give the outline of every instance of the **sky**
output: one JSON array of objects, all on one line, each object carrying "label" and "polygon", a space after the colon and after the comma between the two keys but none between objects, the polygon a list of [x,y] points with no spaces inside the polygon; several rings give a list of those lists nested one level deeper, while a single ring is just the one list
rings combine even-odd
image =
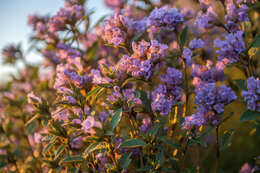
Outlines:
[{"label": "sky", "polygon": [[[0,0],[0,50],[7,44],[14,43],[22,43],[22,47],[25,49],[28,48],[28,37],[29,39],[31,29],[27,24],[27,19],[28,15],[36,13],[41,15],[50,14],[55,14],[59,9],[59,8],[63,6],[64,2],[63,0]],[[87,9],[95,9],[95,13],[92,17],[92,21],[96,21],[102,16],[111,12],[108,8],[104,6],[103,0],[88,0],[86,5]],[[0,81],[6,79],[5,75],[10,72],[14,72],[14,69],[0,64]],[[31,53],[27,59],[33,62],[38,61],[40,58],[35,53]]]}]

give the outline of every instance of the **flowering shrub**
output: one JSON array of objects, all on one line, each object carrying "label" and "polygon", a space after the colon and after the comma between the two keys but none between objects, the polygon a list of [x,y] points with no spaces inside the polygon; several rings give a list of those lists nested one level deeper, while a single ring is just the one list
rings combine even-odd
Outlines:
[{"label": "flowering shrub", "polygon": [[[28,24],[33,28],[31,38],[33,46],[45,59],[40,66],[30,65],[25,58],[25,54],[20,45],[9,45],[2,50],[3,62],[13,66],[16,62],[23,62],[25,68],[19,71],[19,76],[1,87],[0,99],[0,167],[3,171],[18,172],[185,172],[238,172],[245,173],[259,170],[260,116],[260,69],[259,65],[260,29],[259,25],[260,3],[253,0],[227,0],[213,1],[209,0],[191,1],[159,1],[137,0],[133,1],[119,0],[105,0],[105,4],[113,10],[112,15],[103,17],[95,23],[89,21],[93,11],[85,9],[85,0],[66,0],[63,7],[53,16],[40,16],[36,14],[29,16]],[[239,127],[247,125],[254,138],[248,142],[233,143],[232,135],[244,142],[236,133],[242,133]],[[247,153],[246,144],[250,149],[251,155],[236,162],[232,157],[243,152]],[[234,146],[240,147],[233,153],[225,154]],[[237,119],[232,115],[240,116],[239,124]],[[231,127],[225,125],[231,122]],[[254,160],[245,164],[249,159]],[[253,142],[255,148],[251,147]],[[245,145],[245,149],[240,145]]]}]

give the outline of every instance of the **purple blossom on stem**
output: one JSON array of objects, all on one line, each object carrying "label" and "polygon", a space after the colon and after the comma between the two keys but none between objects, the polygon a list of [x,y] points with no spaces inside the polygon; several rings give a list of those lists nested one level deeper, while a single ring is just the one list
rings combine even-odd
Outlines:
[{"label": "purple blossom on stem", "polygon": [[83,121],[81,125],[82,125],[82,129],[87,133],[91,134],[95,134],[96,133],[94,129],[93,129],[94,127],[98,128],[102,128],[102,124],[98,121],[95,120],[94,116],[88,116],[86,120]]},{"label": "purple blossom on stem", "polygon": [[215,52],[218,54],[218,59],[220,60],[224,59],[228,59],[230,63],[234,63],[238,61],[239,59],[240,53],[244,51],[245,49],[245,44],[243,38],[243,31],[237,31],[236,33],[232,33],[225,35],[225,40],[216,39],[214,42],[214,46],[220,49]]},{"label": "purple blossom on stem", "polygon": [[242,95],[247,103],[248,110],[249,109],[253,111],[257,111],[260,112],[260,80],[258,79],[253,78],[255,77],[251,77],[247,79],[247,90],[249,91],[242,91]]}]

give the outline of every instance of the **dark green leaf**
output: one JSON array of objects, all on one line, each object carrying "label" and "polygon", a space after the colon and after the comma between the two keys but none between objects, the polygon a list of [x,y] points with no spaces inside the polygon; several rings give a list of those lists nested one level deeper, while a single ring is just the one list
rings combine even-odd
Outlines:
[{"label": "dark green leaf", "polygon": [[67,163],[76,162],[80,162],[84,161],[84,158],[80,155],[75,155],[73,156],[69,156],[65,157],[62,161],[62,163]]},{"label": "dark green leaf", "polygon": [[229,147],[230,146],[232,141],[232,137],[234,133],[234,130],[232,129],[229,130],[224,132],[224,135],[222,137],[220,149],[222,151]]},{"label": "dark green leaf", "polygon": [[240,118],[240,120],[238,121],[242,122],[246,121],[253,120],[258,117],[260,117],[260,113],[258,112],[253,111],[249,110],[248,110],[244,112]]},{"label": "dark green leaf", "polygon": [[189,35],[188,34],[188,27],[186,26],[182,31],[180,37],[180,44],[181,48],[183,48],[188,39]]},{"label": "dark green leaf", "polygon": [[114,130],[116,126],[117,126],[121,119],[122,115],[122,108],[121,108],[117,110],[113,116],[110,121],[110,123],[112,130]]},{"label": "dark green leaf", "polygon": [[98,86],[96,87],[87,93],[86,97],[86,101],[87,100],[93,95],[97,93],[98,93],[101,88],[102,87]]},{"label": "dark green leaf", "polygon": [[53,137],[49,143],[44,147],[43,151],[44,155],[47,151],[48,152],[49,149],[54,145],[57,138],[58,137]]},{"label": "dark green leaf", "polygon": [[160,140],[166,144],[167,144],[173,147],[173,148],[180,149],[179,145],[176,144],[171,141],[165,136],[161,136],[160,139]]},{"label": "dark green leaf", "polygon": [[156,164],[161,165],[163,164],[164,160],[164,153],[165,152],[161,151],[157,153],[156,158]]},{"label": "dark green leaf", "polygon": [[56,150],[54,154],[55,154],[55,159],[54,157],[55,160],[61,155],[64,150],[65,150],[66,146],[67,145],[63,144],[59,146],[57,150]]},{"label": "dark green leaf", "polygon": [[88,146],[84,152],[85,155],[88,156],[88,154],[94,151],[105,147],[102,143],[98,142],[94,143],[93,143]]},{"label": "dark green leaf", "polygon": [[151,136],[156,135],[161,125],[160,123],[156,123],[155,125],[150,128],[147,132],[148,135]]},{"label": "dark green leaf", "polygon": [[247,90],[247,86],[245,80],[241,79],[236,79],[235,81],[239,89],[243,90]]},{"label": "dark green leaf", "polygon": [[146,146],[147,144],[141,139],[129,139],[125,141],[119,146],[122,148],[133,148],[137,147]]},{"label": "dark green leaf", "polygon": [[119,166],[123,169],[126,169],[129,165],[132,159],[130,159],[130,158],[132,154],[131,152],[126,152],[128,153],[124,153],[120,158],[118,162]]},{"label": "dark green leaf", "polygon": [[260,47],[260,34],[259,34],[256,36],[255,37],[250,46],[251,47]]}]

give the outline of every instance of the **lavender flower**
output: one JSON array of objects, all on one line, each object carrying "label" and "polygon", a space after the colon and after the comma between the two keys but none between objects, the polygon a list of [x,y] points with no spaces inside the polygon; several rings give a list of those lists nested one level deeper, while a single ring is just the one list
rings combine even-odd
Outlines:
[{"label": "lavender flower", "polygon": [[100,32],[100,34],[103,38],[103,39],[109,43],[114,45],[117,46],[125,43],[125,40],[127,36],[127,31],[129,26],[130,28],[131,24],[131,20],[127,17],[126,17],[121,14],[116,13],[107,20],[105,22],[104,27],[101,34]]},{"label": "lavender flower", "polygon": [[219,60],[214,68],[212,61],[208,60],[207,59],[207,64],[204,66],[202,66],[194,64],[192,66],[192,76],[194,77],[193,80],[193,84],[198,88],[205,84],[206,83],[213,83],[219,81],[223,81],[225,76],[224,73],[224,64],[220,61]]},{"label": "lavender flower", "polygon": [[69,115],[68,110],[66,109],[64,109],[60,107],[56,109],[57,110],[51,113],[53,118],[57,120],[62,121],[63,120],[64,121],[68,121]]},{"label": "lavender flower", "polygon": [[231,33],[225,36],[225,40],[223,41],[219,39],[216,39],[214,42],[214,46],[218,48],[221,48],[215,52],[218,54],[218,59],[221,60],[227,58],[229,58],[228,59],[230,63],[234,63],[238,61],[240,53],[244,51],[245,49],[245,44],[243,40],[243,31],[238,31],[235,33]]},{"label": "lavender flower", "polygon": [[260,80],[258,79],[253,78],[255,77],[249,77],[247,81],[247,87],[248,91],[242,91],[242,95],[247,103],[248,110],[249,109],[255,111],[259,111],[260,113]]},{"label": "lavender flower", "polygon": [[193,114],[190,116],[186,116],[184,120],[184,123],[182,125],[182,129],[186,130],[190,130],[195,127],[196,128],[198,128],[205,124],[205,120],[203,116],[200,114]]},{"label": "lavender flower", "polygon": [[151,118],[147,117],[148,118],[145,118],[142,120],[142,124],[139,128],[140,131],[145,133],[146,132],[148,131],[151,126]]},{"label": "lavender flower", "polygon": [[192,57],[193,53],[189,48],[185,48],[183,51],[183,56],[186,62],[187,67],[190,67],[191,66],[193,62]]},{"label": "lavender flower", "polygon": [[81,125],[82,125],[82,129],[87,133],[91,134],[95,134],[96,133],[94,129],[93,129],[94,127],[98,128],[102,128],[102,124],[98,121],[95,120],[94,116],[88,116],[86,120],[83,121]]},{"label": "lavender flower", "polygon": [[170,30],[174,30],[178,24],[182,23],[184,20],[184,19],[181,13],[179,13],[177,9],[173,8],[169,8],[168,6],[166,6],[159,8],[155,8],[150,14],[147,21],[147,26],[150,27],[154,27],[157,29],[161,28],[162,29]]},{"label": "lavender flower", "polygon": [[[213,116],[215,115],[219,115],[224,112],[224,106],[230,103],[235,100],[236,100],[237,97],[233,91],[229,88],[224,85],[218,86],[217,87],[215,83],[208,83],[201,87],[202,88],[196,90],[196,94],[194,103],[198,105],[198,106],[197,110],[199,115],[200,114],[206,116],[207,122],[210,123],[216,120],[217,122],[219,117]],[[209,121],[208,119],[209,117],[210,119]]]},{"label": "lavender flower", "polygon": [[214,12],[212,7],[211,7],[207,8],[207,9],[205,13],[203,11],[199,11],[197,15],[196,19],[194,23],[195,26],[198,26],[199,29],[203,29],[211,27],[213,22],[215,21],[215,17],[217,16],[215,12]]},{"label": "lavender flower", "polygon": [[194,39],[190,41],[189,46],[193,49],[197,49],[205,47],[204,46],[204,41],[203,40],[194,38]]}]

